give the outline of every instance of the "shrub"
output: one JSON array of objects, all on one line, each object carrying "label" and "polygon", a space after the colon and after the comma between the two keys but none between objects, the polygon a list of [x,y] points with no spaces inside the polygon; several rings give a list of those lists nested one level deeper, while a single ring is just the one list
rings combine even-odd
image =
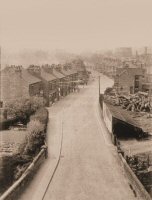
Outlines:
[{"label": "shrub", "polygon": [[31,111],[34,112],[39,109],[39,108],[44,107],[45,103],[45,99],[44,101],[43,97],[38,97],[34,96],[29,99],[30,101],[31,107]]},{"label": "shrub", "polygon": [[35,114],[30,117],[30,120],[38,120],[44,125],[44,129],[46,129],[47,124],[48,120],[48,110],[47,109],[43,107],[43,108],[38,109],[35,113]]},{"label": "shrub", "polygon": [[113,88],[111,87],[107,87],[104,93],[106,95],[113,93]]},{"label": "shrub", "polygon": [[17,119],[13,118],[15,119],[11,119],[0,121],[0,130],[6,130],[7,129],[15,123],[17,122]]},{"label": "shrub", "polygon": [[33,114],[38,109],[44,106],[44,102],[45,103],[42,97],[32,97],[28,99],[26,98],[18,99],[7,103],[5,106],[5,112],[6,112],[8,117],[10,118],[14,118],[19,120],[24,123],[28,123],[27,122],[31,114]]},{"label": "shrub", "polygon": [[45,135],[44,130],[44,126],[40,121],[35,119],[36,120],[32,120],[28,123],[27,128],[28,133],[27,136],[27,144],[25,148],[25,153],[28,154],[34,154],[38,152],[43,144],[44,144]]}]

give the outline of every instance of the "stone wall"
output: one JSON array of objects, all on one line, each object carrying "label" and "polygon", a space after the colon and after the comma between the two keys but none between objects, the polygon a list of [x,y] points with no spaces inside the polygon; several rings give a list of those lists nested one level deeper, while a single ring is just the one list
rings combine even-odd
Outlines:
[{"label": "stone wall", "polygon": [[144,200],[152,200],[152,199],[149,194],[145,189],[144,187],[137,177],[131,169],[124,158],[123,158],[122,154],[119,153],[118,156],[119,154],[120,161],[124,170],[125,173],[129,181],[129,184],[135,195],[135,196],[139,196],[140,197]]},{"label": "stone wall", "polygon": [[28,168],[26,170],[18,180],[4,193],[3,194],[0,198],[0,200],[15,200],[19,199],[19,197],[25,189],[30,181],[33,177],[36,172],[40,166],[44,161],[46,157],[46,154],[47,150],[45,146],[35,158]]}]

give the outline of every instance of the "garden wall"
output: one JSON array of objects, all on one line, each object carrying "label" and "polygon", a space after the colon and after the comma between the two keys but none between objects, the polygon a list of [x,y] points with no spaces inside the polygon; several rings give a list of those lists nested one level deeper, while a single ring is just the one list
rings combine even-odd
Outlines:
[{"label": "garden wall", "polygon": [[36,172],[40,166],[44,161],[46,157],[47,153],[47,149],[46,146],[43,146],[41,150],[38,155],[37,155],[29,166],[19,179],[7,190],[3,194],[0,198],[0,200],[14,200],[18,199],[21,193],[22,193],[26,186],[33,177]]},{"label": "garden wall", "polygon": [[152,199],[149,194],[145,189],[144,187],[137,177],[129,166],[124,158],[121,153],[118,153],[120,160],[126,175],[127,175],[128,181],[129,179],[130,186],[134,192],[134,194],[140,197],[142,197],[143,200],[152,200]]}]

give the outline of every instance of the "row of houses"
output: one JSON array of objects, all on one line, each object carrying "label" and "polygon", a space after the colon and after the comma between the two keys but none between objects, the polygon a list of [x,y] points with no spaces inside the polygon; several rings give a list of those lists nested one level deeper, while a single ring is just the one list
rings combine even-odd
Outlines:
[{"label": "row of houses", "polygon": [[[118,92],[118,93],[131,94],[135,93],[139,91],[148,92],[151,96],[152,92],[152,74],[147,71],[147,69],[144,64],[143,64],[138,60],[132,59],[134,60],[123,60],[113,57],[103,57],[101,61],[100,60],[100,65],[98,65],[97,70],[102,73],[114,79],[114,85],[116,88]],[[148,70],[150,68],[149,66]]]},{"label": "row of houses", "polygon": [[88,79],[88,74],[86,70],[82,60],[75,60],[70,63],[67,63],[63,65],[60,64],[56,65],[50,65],[46,64],[41,66],[35,65],[31,65],[27,68],[23,68],[22,66],[17,66],[13,65],[5,67],[0,73],[0,86],[1,90],[0,92],[1,102],[1,106],[5,104],[5,102],[19,98],[24,97],[37,96],[44,97],[46,102],[46,106],[48,106],[60,98],[60,97],[68,95],[71,91],[72,92],[76,91],[80,82],[87,83]]},{"label": "row of houses", "polygon": [[102,60],[101,59],[99,64],[98,62],[97,69],[98,71],[110,77],[114,77],[116,74],[116,69],[121,67],[122,65],[122,61],[119,59],[114,57],[110,57],[104,56],[103,55]]},{"label": "row of houses", "polygon": [[[127,94],[133,94],[139,91],[143,91],[143,85],[145,77],[145,70],[141,68],[136,68],[127,66],[122,68],[117,68],[116,70],[116,74],[114,78],[114,85],[117,90],[118,93]],[[148,92],[146,91],[145,91],[143,92]]]}]

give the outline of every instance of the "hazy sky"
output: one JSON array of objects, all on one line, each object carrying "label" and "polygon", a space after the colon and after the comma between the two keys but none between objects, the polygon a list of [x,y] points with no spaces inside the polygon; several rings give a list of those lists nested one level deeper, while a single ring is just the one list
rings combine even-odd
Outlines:
[{"label": "hazy sky", "polygon": [[112,48],[122,46],[152,46],[152,0],[0,0],[0,36],[2,48],[8,49],[12,51],[18,51],[25,48],[44,49],[52,50],[57,49],[61,49],[70,50],[74,52],[89,50],[98,50],[106,48]]}]

